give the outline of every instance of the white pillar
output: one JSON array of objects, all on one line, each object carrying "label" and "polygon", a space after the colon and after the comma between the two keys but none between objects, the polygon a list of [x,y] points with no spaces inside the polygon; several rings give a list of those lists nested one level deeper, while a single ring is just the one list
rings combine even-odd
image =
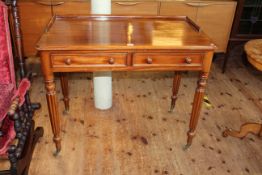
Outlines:
[{"label": "white pillar", "polygon": [[[104,110],[108,109],[112,107],[112,72],[94,72],[93,74],[94,88],[94,97],[95,107],[98,109]],[[91,0],[91,13],[94,14],[111,14],[111,0]],[[107,30],[108,31],[109,26],[104,26],[101,22],[101,25],[99,29],[100,30],[95,32],[101,33],[101,35],[97,35],[95,36],[100,36],[102,37],[97,39],[105,42],[104,40],[108,38],[103,36]]]},{"label": "white pillar", "polygon": [[91,0],[91,13],[94,14],[111,14],[111,0]]}]

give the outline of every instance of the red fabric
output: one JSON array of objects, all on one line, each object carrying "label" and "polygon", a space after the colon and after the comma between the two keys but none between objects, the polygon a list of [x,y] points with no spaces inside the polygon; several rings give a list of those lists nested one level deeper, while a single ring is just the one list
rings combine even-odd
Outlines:
[{"label": "red fabric", "polygon": [[14,100],[15,97],[19,97],[19,104],[20,106],[24,103],[25,99],[25,97],[24,99],[26,93],[29,89],[31,85],[29,80],[26,78],[24,78],[20,83],[17,90],[16,91],[13,97]]},{"label": "red fabric", "polygon": [[27,91],[30,87],[30,81],[26,78],[21,81],[17,90],[15,90],[15,88],[12,84],[6,85],[1,85],[0,83],[0,123],[2,122],[6,115],[10,106],[12,101],[15,97],[19,97],[19,105],[21,106],[24,102],[24,97]]},{"label": "red fabric", "polygon": [[7,117],[3,122],[1,129],[1,130],[4,134],[3,133],[3,137],[0,137],[0,156],[6,156],[7,154],[9,144],[14,140],[16,135],[14,127],[14,122]]},{"label": "red fabric", "polygon": [[8,17],[7,8],[1,0],[0,3],[0,84],[7,84],[11,83],[15,84],[15,77],[13,59],[12,52],[12,48],[10,36],[9,26],[8,21]]},{"label": "red fabric", "polygon": [[4,137],[0,137],[0,156],[1,156],[5,155],[9,144],[14,139],[16,134],[15,133],[13,121],[10,121],[10,119],[6,115],[10,106],[15,92],[15,86],[14,88],[13,84],[5,85],[1,85],[0,83],[0,130],[4,133]]},{"label": "red fabric", "polygon": [[12,101],[12,99],[15,93],[15,88],[12,84],[6,85],[1,85],[0,83],[0,123],[3,120],[7,113]]},{"label": "red fabric", "polygon": [[15,139],[16,134],[14,128],[14,122],[7,117],[6,116],[13,99],[19,96],[19,105],[22,105],[24,102],[24,97],[26,93],[30,86],[30,83],[28,79],[23,79],[20,83],[18,88],[16,90],[15,73],[12,52],[12,48],[9,29],[8,19],[7,12],[7,8],[1,0],[0,2],[0,129],[3,133],[3,135],[0,139],[0,156],[6,155],[9,144]]},{"label": "red fabric", "polygon": [[[5,156],[7,153],[8,147],[10,143],[14,140],[16,135],[14,127],[14,122],[7,117],[6,116],[8,115],[6,115],[13,99],[17,97],[19,97],[19,103],[20,107],[24,102],[25,100],[24,98],[26,93],[30,87],[30,81],[26,78],[21,81],[17,90],[14,90],[14,87],[8,86],[2,86],[3,89],[1,89],[1,84],[0,87],[0,107],[4,106],[7,108],[3,108],[3,111],[5,115],[4,114],[2,118],[0,118],[0,130],[4,133],[4,137],[0,137],[0,156]],[[5,98],[6,95],[10,95],[9,96]],[[1,93],[1,92],[3,92],[2,96]],[[2,102],[3,104],[3,105],[1,104]],[[9,89],[10,91],[7,90]]]}]

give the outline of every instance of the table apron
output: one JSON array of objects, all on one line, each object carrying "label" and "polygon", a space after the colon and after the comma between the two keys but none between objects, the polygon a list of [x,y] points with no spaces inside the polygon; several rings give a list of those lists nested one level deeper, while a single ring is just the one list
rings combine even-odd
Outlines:
[{"label": "table apron", "polygon": [[182,52],[137,52],[131,53],[125,52],[121,53],[115,52],[114,53],[108,52],[71,52],[67,53],[50,53],[49,60],[50,58],[50,65],[53,72],[83,72],[106,71],[175,71],[201,71],[204,66],[204,62],[205,53],[201,52],[184,53]]}]

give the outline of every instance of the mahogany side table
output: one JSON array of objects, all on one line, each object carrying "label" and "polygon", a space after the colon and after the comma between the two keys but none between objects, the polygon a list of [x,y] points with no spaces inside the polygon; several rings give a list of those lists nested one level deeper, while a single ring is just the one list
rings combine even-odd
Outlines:
[{"label": "mahogany side table", "polygon": [[[189,127],[187,142],[187,146],[190,146],[195,135],[201,107],[214,52],[215,46],[209,38],[201,31],[202,30],[187,17],[147,16],[54,16],[47,27],[45,32],[40,39],[37,45],[37,48],[40,54],[42,71],[44,76],[49,115],[53,131],[57,154],[61,149],[60,122],[60,118],[57,101],[54,77],[54,72],[83,72],[106,71],[173,71],[177,72],[186,71],[198,71],[200,72],[194,99]],[[68,86],[68,82],[65,76],[62,76],[61,80],[66,109],[69,109]],[[176,73],[174,80],[174,84],[172,98],[172,109],[174,106],[180,80],[180,74]]]}]

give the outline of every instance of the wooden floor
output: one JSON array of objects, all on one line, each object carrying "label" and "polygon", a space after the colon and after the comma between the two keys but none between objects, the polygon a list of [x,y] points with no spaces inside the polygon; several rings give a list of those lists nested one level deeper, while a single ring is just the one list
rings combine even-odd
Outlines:
[{"label": "wooden floor", "polygon": [[[239,59],[230,63],[226,74],[222,74],[220,68],[221,58],[214,62],[207,90],[208,97],[212,105],[211,109],[204,105],[198,127],[197,134],[191,148],[185,152],[182,148],[186,142],[186,134],[190,117],[192,97],[196,86],[197,73],[184,74],[175,111],[171,113],[167,113],[169,108],[173,74],[169,72],[155,73],[113,73],[113,108],[107,111],[99,111],[94,108],[92,88],[91,74],[74,74],[70,76],[70,87],[71,107],[69,115],[62,115],[63,105],[60,86],[57,80],[57,86],[60,110],[62,118],[62,153],[57,157],[53,157],[54,145],[52,141],[52,134],[47,111],[43,81],[40,73],[34,80],[31,94],[33,101],[41,102],[43,108],[35,114],[36,124],[45,128],[44,136],[36,147],[30,170],[30,175],[146,175],[157,174],[184,175],[223,175],[227,174],[240,175],[248,174],[255,175],[262,175],[262,140],[251,135],[242,140],[234,138],[222,138],[222,132],[226,127],[238,129],[241,124],[248,121],[253,122],[262,122],[262,73],[257,72],[251,67],[245,68]],[[32,65],[37,71],[39,64],[34,61]]]}]

